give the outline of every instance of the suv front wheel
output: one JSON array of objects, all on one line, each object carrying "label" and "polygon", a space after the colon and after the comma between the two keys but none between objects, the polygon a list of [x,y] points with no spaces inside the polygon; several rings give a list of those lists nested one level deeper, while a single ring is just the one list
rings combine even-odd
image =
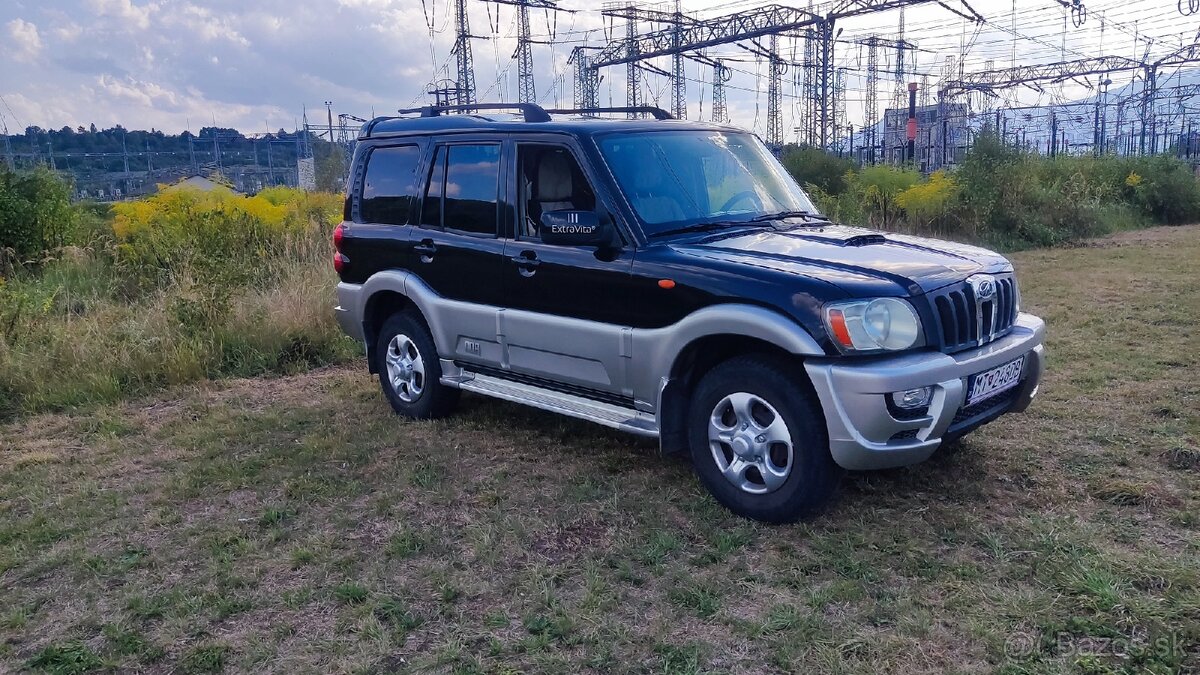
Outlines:
[{"label": "suv front wheel", "polygon": [[805,373],[793,362],[770,356],[738,356],[715,367],[701,379],[693,394],[689,410],[689,442],[693,463],[702,482],[719,502],[741,516],[772,523],[791,522],[819,511],[831,499],[843,472],[831,459],[824,420],[813,392],[806,385]]},{"label": "suv front wheel", "polygon": [[386,320],[379,333],[375,354],[381,386],[393,409],[399,414],[416,419],[429,419],[443,417],[451,413],[457,404],[460,390],[442,384],[439,356],[428,328],[420,316],[409,311],[395,313]]}]

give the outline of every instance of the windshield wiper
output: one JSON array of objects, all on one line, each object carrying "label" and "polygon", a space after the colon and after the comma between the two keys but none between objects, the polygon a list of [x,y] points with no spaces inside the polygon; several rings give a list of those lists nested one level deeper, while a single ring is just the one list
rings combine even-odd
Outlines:
[{"label": "windshield wiper", "polygon": [[662,231],[653,233],[649,235],[652,238],[656,238],[678,234],[708,232],[730,228],[739,227],[763,227],[762,223],[757,223],[753,221],[715,221],[717,222],[700,223]]},{"label": "windshield wiper", "polygon": [[816,212],[800,210],[791,210],[767,214],[751,218],[749,222],[760,222],[772,220],[780,220],[790,218],[801,217],[809,219],[814,219],[826,222],[829,222],[829,218]]}]

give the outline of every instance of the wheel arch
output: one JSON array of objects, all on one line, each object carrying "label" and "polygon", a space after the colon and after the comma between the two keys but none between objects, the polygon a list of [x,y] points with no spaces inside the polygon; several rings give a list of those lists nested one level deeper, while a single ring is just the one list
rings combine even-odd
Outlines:
[{"label": "wheel arch", "polygon": [[686,341],[677,340],[673,343],[683,345],[659,363],[670,364],[660,370],[661,382],[657,404],[657,413],[660,432],[660,448],[664,454],[687,450],[686,422],[691,393],[696,383],[714,366],[732,358],[748,354],[761,354],[801,361],[806,357],[825,356],[825,352],[811,335],[798,323],[771,310],[754,306],[735,305],[703,311],[709,315],[692,319],[693,330],[680,331],[686,336]]},{"label": "wheel arch", "polygon": [[379,332],[385,321],[394,313],[413,308],[420,313],[420,308],[406,291],[407,274],[395,272],[382,272],[374,275],[364,284],[361,314],[362,329],[368,361],[369,373],[378,373],[375,356]]}]

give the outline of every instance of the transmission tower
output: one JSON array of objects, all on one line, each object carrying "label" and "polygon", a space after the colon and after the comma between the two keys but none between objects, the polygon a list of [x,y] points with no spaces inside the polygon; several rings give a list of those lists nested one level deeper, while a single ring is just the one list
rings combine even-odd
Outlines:
[{"label": "transmission tower", "polygon": [[844,124],[847,120],[845,81],[845,69],[836,69],[834,76],[832,108],[829,124],[831,144],[835,146],[839,144],[841,129],[840,124]]},{"label": "transmission tower", "polygon": [[557,11],[572,11],[560,9],[552,0],[483,0],[498,4],[514,5],[517,9],[517,16],[518,38],[515,56],[517,60],[518,72],[518,101],[525,103],[537,103],[532,54],[532,41],[529,19],[529,11],[531,7]]},{"label": "transmission tower", "polygon": [[682,28],[683,24],[680,0],[675,0],[674,11],[676,19],[674,26],[674,51],[672,55],[672,90],[671,105],[673,115],[679,119],[687,118],[686,83],[684,65],[684,56],[681,48],[682,42]]},{"label": "transmission tower", "polygon": [[528,9],[529,3],[523,0],[517,4],[518,12],[518,44],[517,49],[518,71],[518,101],[525,103],[536,103],[536,90],[533,69]]},{"label": "transmission tower", "polygon": [[713,62],[712,95],[712,121],[719,123],[729,123],[725,90],[724,85],[731,77],[732,71],[718,59]]},{"label": "transmission tower", "polygon": [[867,163],[875,165],[876,143],[876,125],[878,121],[877,91],[878,87],[878,51],[879,41],[877,36],[871,36],[866,43],[868,51],[865,104],[863,128],[865,141],[867,146]]},{"label": "transmission tower", "polygon": [[475,80],[473,68],[473,59],[470,41],[473,37],[470,32],[466,0],[455,0],[455,21],[456,39],[453,51],[456,57],[457,71],[457,101],[459,105],[469,105],[475,103]]},{"label": "transmission tower", "polygon": [[769,38],[768,63],[769,72],[768,87],[768,105],[766,139],[767,145],[773,148],[782,146],[783,140],[782,111],[782,76],[786,69],[786,63],[779,58],[777,50],[777,34],[771,34]]},{"label": "transmission tower", "polygon": [[639,46],[640,37],[636,31],[637,22],[641,21],[668,25],[665,33],[668,42],[665,54],[670,54],[672,58],[671,73],[664,73],[670,77],[672,114],[681,119],[686,118],[686,81],[684,67],[684,27],[696,24],[695,20],[682,13],[680,2],[676,0],[673,11],[667,12],[641,8],[629,4],[623,5],[612,3],[606,4],[602,12],[603,16],[626,19],[626,40],[619,44],[622,56],[627,58],[627,94],[627,105],[636,106],[640,100],[640,70],[634,64],[642,59]]},{"label": "transmission tower", "polygon": [[588,51],[599,47],[579,46],[574,48],[568,62],[575,65],[574,104],[576,108],[598,108],[598,70],[590,67]]},{"label": "transmission tower", "polygon": [[815,64],[815,51],[816,43],[813,29],[807,28],[804,34],[804,53],[802,63],[801,83],[802,113],[801,127],[802,131],[801,139],[807,145],[814,145],[816,99],[814,70]]},{"label": "transmission tower", "polygon": [[904,80],[905,40],[905,10],[901,7],[899,14],[897,33],[897,41],[895,47],[895,58],[893,71],[894,85],[892,104],[892,109],[902,109],[906,107],[907,93],[907,88]]},{"label": "transmission tower", "polygon": [[[822,147],[827,147],[831,139],[836,113],[832,110],[834,42],[837,36],[834,30],[835,21],[898,8],[904,6],[936,3],[944,8],[971,20],[982,21],[981,17],[964,1],[952,3],[947,0],[836,0],[830,5],[822,8],[823,14],[780,5],[769,5],[703,20],[686,20],[684,26],[668,18],[662,21],[675,24],[666,29],[638,35],[632,19],[628,22],[625,38],[606,45],[591,61],[590,68],[627,64],[627,99],[631,104],[637,101],[636,83],[637,71],[630,63],[673,54],[681,50],[690,52],[720,45],[746,42],[765,36],[787,34],[807,28],[813,28],[818,45],[815,49],[815,91],[817,139]],[[954,9],[952,5],[962,4],[963,10]],[[626,13],[634,10],[626,5]]]}]

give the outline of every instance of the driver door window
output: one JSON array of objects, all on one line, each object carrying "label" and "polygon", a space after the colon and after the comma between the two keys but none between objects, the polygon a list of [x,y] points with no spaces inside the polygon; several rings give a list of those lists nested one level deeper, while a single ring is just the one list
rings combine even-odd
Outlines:
[{"label": "driver door window", "polygon": [[577,210],[592,211],[596,209],[596,199],[595,194],[574,157],[566,148],[554,145],[522,144],[518,146],[519,184],[522,206],[520,226],[517,231],[521,239],[540,240],[541,215],[546,212],[566,210]]}]

